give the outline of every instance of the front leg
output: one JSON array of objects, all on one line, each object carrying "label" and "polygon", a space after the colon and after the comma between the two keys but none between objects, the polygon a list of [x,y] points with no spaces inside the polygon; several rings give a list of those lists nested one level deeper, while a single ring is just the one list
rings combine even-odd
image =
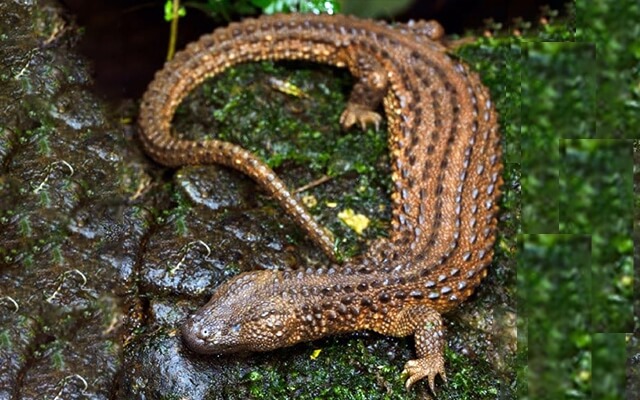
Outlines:
[{"label": "front leg", "polygon": [[408,377],[405,385],[407,389],[423,378],[427,378],[431,390],[435,392],[434,378],[439,374],[446,383],[444,363],[444,349],[445,343],[444,339],[445,329],[442,318],[436,310],[426,305],[411,305],[401,310],[397,316],[383,333],[389,335],[402,337],[414,334],[416,351],[418,358],[407,362],[403,371]]},{"label": "front leg", "polygon": [[364,130],[369,125],[373,125],[377,131],[382,118],[380,114],[375,111],[380,105],[388,89],[388,84],[387,73],[377,60],[372,55],[358,55],[349,60],[349,68],[353,75],[357,77],[358,81],[354,85],[348,103],[340,118],[340,123],[343,129],[347,129],[357,123]]}]

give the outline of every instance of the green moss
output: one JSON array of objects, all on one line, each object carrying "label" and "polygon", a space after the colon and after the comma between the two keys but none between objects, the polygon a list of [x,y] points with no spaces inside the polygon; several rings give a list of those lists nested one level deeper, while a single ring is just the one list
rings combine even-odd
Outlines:
[{"label": "green moss", "polygon": [[478,361],[474,362],[469,358],[462,356],[447,349],[446,356],[450,364],[449,369],[454,372],[448,374],[448,383],[444,390],[446,394],[437,398],[445,399],[450,398],[454,399],[459,398],[497,398],[506,388],[500,389],[500,380],[493,376],[490,363]]},{"label": "green moss", "polygon": [[53,368],[57,370],[63,370],[65,367],[65,360],[61,349],[57,349],[50,355],[51,363],[53,364]]},{"label": "green moss", "polygon": [[[381,352],[367,347],[362,340],[330,340],[329,346],[324,346],[315,359],[310,356],[315,353],[309,345],[309,350],[298,354],[284,365],[274,364],[248,374],[246,378],[251,395],[258,399],[272,399],[289,398],[293,395],[300,399],[338,398],[343,399],[410,399],[415,397],[405,391],[398,367],[380,360]],[[380,384],[387,389],[380,391]]]},{"label": "green moss", "polygon": [[154,212],[157,214],[156,221],[158,224],[162,224],[166,222],[170,222],[175,230],[176,235],[183,236],[187,235],[188,231],[187,223],[186,219],[194,207],[187,197],[182,191],[178,190],[172,185],[168,184],[165,188],[167,190],[171,190],[171,206],[159,212]]},{"label": "green moss", "polygon": [[0,333],[0,349],[4,349],[4,350],[8,351],[12,350],[13,346],[13,343],[10,336],[8,329],[3,329]]},{"label": "green moss", "polygon": [[518,295],[528,323],[525,328],[528,335],[528,352],[526,347],[519,350],[527,353],[528,398],[590,398],[590,382],[584,382],[579,378],[585,370],[585,362],[588,370],[591,356],[589,342],[589,315],[585,311],[585,300],[589,295],[589,289],[591,285],[590,266],[590,240],[588,236],[574,235],[525,235],[523,239],[523,246],[519,254]]},{"label": "green moss", "polygon": [[577,27],[576,40],[595,44],[596,56],[594,62],[597,69],[598,94],[597,105],[595,109],[597,136],[601,138],[635,138],[640,130],[640,88],[638,81],[640,74],[637,66],[640,59],[640,25],[636,23],[640,18],[640,4],[634,0],[612,1],[608,0],[582,1],[576,2]]},{"label": "green moss", "polygon": [[[636,1],[619,1],[576,1],[576,43],[534,43],[527,46],[527,72],[523,80],[526,119],[523,128],[523,231],[529,233],[568,233],[572,235],[545,235],[527,236],[518,275],[521,298],[518,303],[529,325],[520,320],[519,329],[529,335],[521,348],[528,353],[519,357],[530,368],[519,376],[528,378],[529,398],[554,397],[590,398],[593,385],[594,397],[612,399],[623,398],[625,372],[620,339],[607,333],[600,337],[592,332],[621,332],[633,330],[632,257],[633,170],[634,162],[630,141],[616,140],[635,137],[640,130],[638,78],[638,60],[640,7]],[[610,351],[600,352],[596,349],[610,347]]]},{"label": "green moss", "polygon": [[29,237],[32,235],[32,231],[31,224],[29,218],[25,216],[25,217],[21,218],[19,222],[19,226],[20,234],[24,237]]}]

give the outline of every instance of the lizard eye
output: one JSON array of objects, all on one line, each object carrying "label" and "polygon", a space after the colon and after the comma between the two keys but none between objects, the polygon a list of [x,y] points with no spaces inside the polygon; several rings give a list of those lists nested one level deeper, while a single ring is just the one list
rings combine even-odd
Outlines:
[{"label": "lizard eye", "polygon": [[241,324],[235,324],[237,325],[233,325],[230,329],[231,332],[233,333],[237,333],[240,329],[241,328]]}]

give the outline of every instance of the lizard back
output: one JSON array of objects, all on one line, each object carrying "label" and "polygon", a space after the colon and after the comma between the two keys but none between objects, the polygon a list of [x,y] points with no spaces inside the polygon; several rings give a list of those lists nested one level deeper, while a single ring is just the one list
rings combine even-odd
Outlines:
[{"label": "lizard back", "polygon": [[[188,345],[196,351],[211,353],[244,350],[265,351],[334,333],[366,329],[397,336],[415,334],[419,359],[409,361],[407,387],[426,376],[432,384],[436,374],[444,375],[441,313],[449,311],[469,296],[485,275],[493,254],[501,180],[501,150],[496,111],[477,74],[447,53],[447,48],[438,41],[443,31],[436,22],[424,22],[394,26],[340,15],[275,15],[246,20],[215,31],[188,46],[158,72],[143,98],[140,112],[141,140],[146,151],[157,161],[168,166],[217,163],[245,172],[268,191],[330,257],[334,256],[331,235],[318,225],[270,169],[254,156],[238,146],[216,140],[202,141],[183,140],[171,134],[171,119],[182,98],[203,81],[236,64],[264,60],[307,60],[349,69],[357,81],[340,122],[345,127],[379,123],[375,108],[382,102],[388,123],[393,188],[391,228],[388,239],[377,239],[365,254],[343,264],[299,272],[256,271],[242,274],[220,286],[209,303],[186,323],[182,330]],[[426,322],[433,323],[429,333],[420,328]]]}]

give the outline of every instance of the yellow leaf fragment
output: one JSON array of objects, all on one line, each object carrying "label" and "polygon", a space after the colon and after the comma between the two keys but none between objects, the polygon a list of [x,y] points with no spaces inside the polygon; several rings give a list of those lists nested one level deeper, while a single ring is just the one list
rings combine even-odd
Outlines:
[{"label": "yellow leaf fragment", "polygon": [[338,214],[338,218],[357,233],[358,235],[362,235],[363,231],[367,228],[370,222],[369,218],[364,215],[360,214],[356,214],[352,209],[345,209]]},{"label": "yellow leaf fragment", "polygon": [[314,208],[317,204],[317,200],[315,196],[311,195],[307,195],[302,197],[302,203],[308,208]]},{"label": "yellow leaf fragment", "polygon": [[322,350],[320,349],[315,349],[312,353],[310,357],[313,360],[317,359],[319,356]]}]

